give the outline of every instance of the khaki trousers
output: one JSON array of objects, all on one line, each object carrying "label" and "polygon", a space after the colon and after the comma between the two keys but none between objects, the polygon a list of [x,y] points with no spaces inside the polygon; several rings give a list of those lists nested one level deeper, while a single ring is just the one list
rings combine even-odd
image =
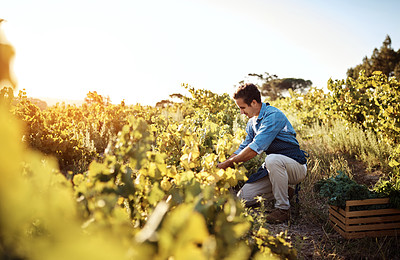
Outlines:
[{"label": "khaki trousers", "polygon": [[250,206],[257,203],[257,195],[269,200],[276,199],[275,208],[279,208],[287,211],[290,207],[288,196],[288,185],[295,185],[305,179],[307,172],[307,168],[305,164],[303,165],[292,159],[286,156],[278,154],[269,154],[265,160],[265,166],[269,173],[268,176],[265,177],[252,183],[246,183],[237,194],[239,198],[245,201],[246,206]]}]

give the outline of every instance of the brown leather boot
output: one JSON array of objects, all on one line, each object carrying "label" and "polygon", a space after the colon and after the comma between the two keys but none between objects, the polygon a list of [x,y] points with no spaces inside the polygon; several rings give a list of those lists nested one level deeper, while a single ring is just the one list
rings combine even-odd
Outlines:
[{"label": "brown leather boot", "polygon": [[266,220],[268,223],[275,224],[281,223],[285,222],[289,220],[289,210],[287,210],[276,208],[270,213],[266,216]]}]

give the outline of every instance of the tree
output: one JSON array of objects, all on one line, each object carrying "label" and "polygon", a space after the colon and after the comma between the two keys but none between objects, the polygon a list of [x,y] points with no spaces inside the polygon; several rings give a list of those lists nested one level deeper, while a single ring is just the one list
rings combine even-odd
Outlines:
[{"label": "tree", "polygon": [[33,104],[39,107],[40,110],[44,110],[48,108],[46,107],[48,107],[46,102],[37,98],[28,98],[29,101]]},{"label": "tree", "polygon": [[379,50],[375,48],[370,58],[365,56],[361,64],[358,65],[353,68],[349,68],[347,72],[347,76],[352,78],[357,79],[361,70],[364,70],[367,77],[371,76],[374,71],[380,71],[388,77],[393,76],[400,78],[400,48],[397,52],[391,48],[391,39],[388,34]]},{"label": "tree", "polygon": [[158,102],[157,102],[155,106],[155,107],[164,108],[173,104],[175,103],[169,100],[162,100]]},{"label": "tree", "polygon": [[14,59],[15,52],[14,48],[10,45],[1,29],[1,24],[4,20],[5,19],[0,19],[0,82],[1,84],[9,82],[14,89],[15,89],[17,84],[15,77],[11,70],[11,64],[13,57]]},{"label": "tree", "polygon": [[84,100],[86,101],[84,102],[90,105],[95,104],[103,105],[106,106],[111,104],[111,101],[109,97],[105,97],[97,93],[97,91],[92,91],[94,92],[89,91],[87,94],[87,95]]},{"label": "tree", "polygon": [[[287,93],[289,89],[295,90],[303,92],[312,85],[312,81],[299,78],[285,78],[281,79],[276,75],[272,75],[266,72],[262,74],[251,73],[247,75],[251,77],[256,77],[259,82],[261,95],[264,96],[268,96],[271,100],[275,100],[280,97],[283,97],[285,93]],[[239,83],[243,83],[243,81]]]}]

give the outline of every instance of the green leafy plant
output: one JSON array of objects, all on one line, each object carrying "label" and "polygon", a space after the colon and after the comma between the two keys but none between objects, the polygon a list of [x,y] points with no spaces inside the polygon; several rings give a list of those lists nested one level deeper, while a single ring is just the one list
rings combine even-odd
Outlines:
[{"label": "green leafy plant", "polygon": [[389,197],[390,204],[395,207],[400,209],[400,175],[394,175],[385,180],[381,179],[378,181],[374,187],[374,191],[380,194],[383,196]]},{"label": "green leafy plant", "polygon": [[357,183],[353,180],[347,175],[343,172],[339,172],[339,175],[326,179],[320,180],[314,184],[314,190],[322,197],[328,198],[328,204],[336,206],[343,208],[345,208],[347,200],[359,200],[371,198],[376,197],[376,195],[368,189],[365,185],[361,185]]}]

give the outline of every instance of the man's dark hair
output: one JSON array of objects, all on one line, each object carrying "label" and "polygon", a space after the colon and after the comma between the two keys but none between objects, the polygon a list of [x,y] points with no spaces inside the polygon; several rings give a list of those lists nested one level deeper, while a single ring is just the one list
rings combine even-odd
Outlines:
[{"label": "man's dark hair", "polygon": [[259,103],[261,103],[261,95],[259,90],[256,85],[255,85],[251,83],[247,83],[238,87],[238,88],[232,97],[236,100],[240,98],[242,98],[245,103],[250,106],[251,102],[254,100],[255,100]]}]

